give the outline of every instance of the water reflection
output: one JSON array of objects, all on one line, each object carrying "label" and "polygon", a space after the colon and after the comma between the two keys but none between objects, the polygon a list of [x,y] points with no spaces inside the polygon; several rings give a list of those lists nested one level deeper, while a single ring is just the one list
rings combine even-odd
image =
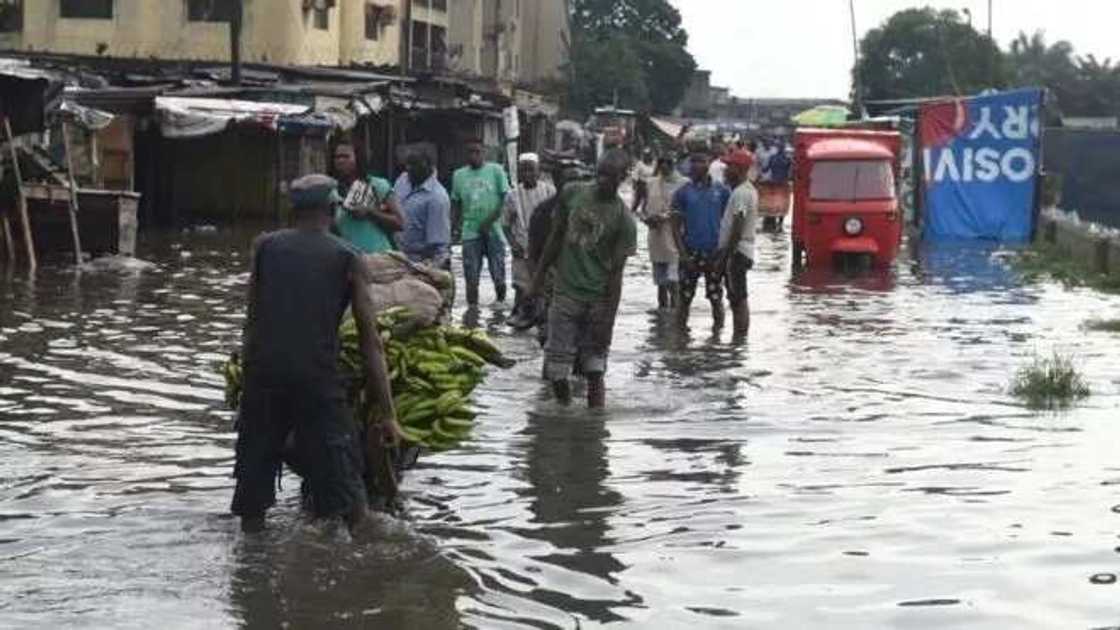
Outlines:
[{"label": "water reflection", "polygon": [[[604,484],[609,475],[607,413],[581,411],[560,412],[548,402],[529,413],[529,421],[522,434],[528,437],[526,452],[526,477],[530,485],[521,493],[528,501],[534,527],[521,532],[527,537],[547,542],[553,547],[551,552],[533,556],[534,560],[601,580],[604,587],[619,584],[618,574],[627,568],[607,550],[611,545],[609,518],[615,507],[621,504],[622,496]],[[540,584],[532,593],[533,599],[594,621],[604,623],[626,619],[624,608],[641,604],[641,597],[628,593],[613,597],[595,597],[596,588],[588,584],[580,596]],[[601,595],[608,595],[617,589],[600,589]]]}]

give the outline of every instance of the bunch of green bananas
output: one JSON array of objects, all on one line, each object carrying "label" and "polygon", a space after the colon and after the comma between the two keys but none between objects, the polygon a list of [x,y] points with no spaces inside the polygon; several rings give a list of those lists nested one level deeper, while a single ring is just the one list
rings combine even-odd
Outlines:
[{"label": "bunch of green bananas", "polygon": [[[407,440],[435,451],[444,451],[454,447],[469,436],[477,413],[471,407],[469,399],[472,392],[484,380],[486,364],[507,368],[513,364],[482,331],[446,326],[435,326],[416,330],[407,308],[397,307],[383,312],[378,316],[377,327],[385,348],[385,357],[389,370],[398,421]],[[358,423],[365,424],[373,421],[375,408],[365,397],[365,376],[356,321],[349,314],[340,326],[339,334],[341,349],[339,360],[340,372],[349,383],[349,397]],[[242,372],[239,358],[234,353],[223,367],[226,383],[226,401],[234,409],[240,399]]]},{"label": "bunch of green bananas", "polygon": [[222,371],[225,381],[225,400],[226,404],[230,409],[235,410],[239,407],[243,385],[243,370],[239,354],[235,351],[222,366]]}]

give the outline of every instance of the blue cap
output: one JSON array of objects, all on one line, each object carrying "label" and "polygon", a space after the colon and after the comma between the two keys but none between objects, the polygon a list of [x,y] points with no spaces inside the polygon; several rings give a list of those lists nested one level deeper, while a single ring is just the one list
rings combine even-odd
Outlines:
[{"label": "blue cap", "polygon": [[326,207],[341,203],[341,199],[337,192],[338,184],[336,180],[328,176],[320,174],[312,174],[297,179],[292,182],[289,189],[290,200],[294,209],[308,209]]}]

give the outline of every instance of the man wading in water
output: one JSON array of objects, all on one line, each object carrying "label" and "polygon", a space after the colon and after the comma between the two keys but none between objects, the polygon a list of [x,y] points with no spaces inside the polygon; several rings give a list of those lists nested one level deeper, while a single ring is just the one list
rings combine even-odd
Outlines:
[{"label": "man wading in water", "polygon": [[[230,511],[241,517],[242,531],[253,532],[263,528],[265,511],[274,504],[276,480],[284,458],[304,478],[309,507],[317,518],[342,516],[352,529],[366,516],[367,497],[363,479],[363,451],[337,366],[339,350],[338,328],[346,308],[352,305],[358,329],[367,378],[367,397],[378,402],[380,421],[386,437],[394,441],[400,438],[381,341],[372,324],[375,320],[365,269],[357,251],[329,233],[333,220],[333,206],[339,202],[336,180],[322,175],[310,175],[294,181],[291,188],[295,228],[264,234],[253,243],[244,346],[245,385],[238,418],[235,475],[237,483]],[[290,436],[294,448],[291,453],[284,451]],[[383,438],[372,431],[369,440]]]},{"label": "man wading in water", "polygon": [[569,378],[577,355],[588,383],[588,406],[595,409],[605,406],[605,374],[615,318],[620,300],[625,262],[636,250],[636,225],[617,192],[627,173],[630,159],[622,151],[612,150],[599,162],[596,184],[574,185],[565,188],[553,217],[551,233],[533,282],[532,295],[541,295],[549,270],[555,265],[553,296],[548,316],[548,337],[545,350],[545,375],[551,381],[556,398],[563,404],[570,403],[571,395]]}]

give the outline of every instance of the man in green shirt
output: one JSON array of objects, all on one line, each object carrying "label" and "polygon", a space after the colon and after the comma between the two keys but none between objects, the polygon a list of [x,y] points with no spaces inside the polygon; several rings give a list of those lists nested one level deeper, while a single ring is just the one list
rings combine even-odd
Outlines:
[{"label": "man in green shirt", "polygon": [[472,140],[466,145],[468,164],[455,171],[452,180],[451,202],[456,215],[460,217],[464,272],[468,305],[475,306],[478,302],[478,291],[483,258],[487,261],[490,276],[494,284],[497,301],[504,302],[506,296],[505,243],[499,222],[505,198],[510,189],[509,180],[503,167],[496,163],[484,161],[482,143],[478,140]]},{"label": "man in green shirt", "polygon": [[390,235],[401,230],[403,226],[403,220],[399,205],[387,180],[367,174],[358,161],[354,146],[348,142],[342,142],[335,146],[333,157],[333,167],[331,175],[338,181],[338,193],[343,202],[336,211],[334,229],[345,240],[353,245],[364,254],[375,254],[395,249],[395,245]]},{"label": "man in green shirt", "polygon": [[612,150],[605,154],[598,166],[596,182],[569,186],[565,190],[553,217],[551,234],[533,281],[532,294],[539,295],[551,270],[553,274],[553,297],[548,316],[549,331],[545,351],[545,375],[552,382],[555,395],[562,404],[569,404],[571,397],[569,378],[577,356],[588,382],[588,406],[595,409],[605,406],[605,374],[615,319],[621,295],[624,268],[627,258],[636,252],[636,224],[618,194],[618,188],[628,173],[630,160],[624,152]]}]

